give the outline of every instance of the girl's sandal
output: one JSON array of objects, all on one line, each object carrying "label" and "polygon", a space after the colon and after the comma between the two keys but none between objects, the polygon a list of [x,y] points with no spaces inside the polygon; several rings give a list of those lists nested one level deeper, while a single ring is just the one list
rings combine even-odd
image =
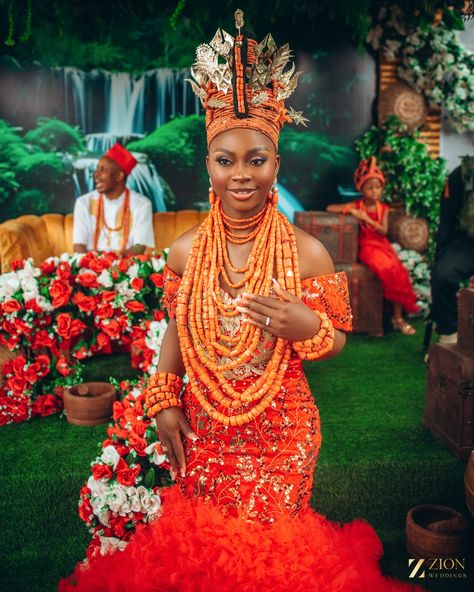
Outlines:
[{"label": "girl's sandal", "polygon": [[412,325],[408,323],[402,318],[398,319],[392,318],[391,320],[393,329],[397,331],[399,331],[404,335],[412,335],[416,333],[416,331]]}]

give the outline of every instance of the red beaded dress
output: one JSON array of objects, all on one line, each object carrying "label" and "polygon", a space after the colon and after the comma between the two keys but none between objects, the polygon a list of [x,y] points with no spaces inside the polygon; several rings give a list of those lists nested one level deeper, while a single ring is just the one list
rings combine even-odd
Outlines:
[{"label": "red beaded dress", "polygon": [[[383,287],[384,298],[389,301],[401,304],[408,313],[418,312],[417,297],[412,286],[408,272],[402,264],[388,239],[368,224],[362,223],[359,232],[359,260],[372,270],[381,280]],[[387,204],[377,201],[375,211],[367,210],[362,199],[355,201],[355,207],[366,211],[373,220],[381,224],[385,215],[389,208]]]},{"label": "red beaded dress", "polygon": [[[319,414],[304,374],[301,359],[293,352],[280,390],[264,413],[243,426],[226,426],[208,416],[187,388],[184,393],[183,407],[188,420],[200,438],[197,442],[184,439],[188,474],[174,486],[163,491],[162,513],[153,523],[140,527],[124,551],[93,559],[84,567],[78,567],[72,576],[60,584],[60,591],[166,592],[297,592],[402,591],[414,588],[381,575],[378,563],[383,548],[375,532],[367,522],[359,519],[343,526],[329,521],[309,507],[314,471],[321,443]],[[345,273],[337,273],[302,280],[302,300],[313,309],[327,312],[336,328],[348,331],[352,326]],[[261,374],[271,353],[275,337],[264,330],[256,357],[249,363],[232,370],[228,378],[238,390],[243,389]],[[175,316],[180,277],[165,267],[165,301],[171,317]],[[241,315],[230,319],[222,317],[219,321],[224,334],[231,335],[239,330]],[[231,296],[223,291],[223,297],[230,300]]]}]

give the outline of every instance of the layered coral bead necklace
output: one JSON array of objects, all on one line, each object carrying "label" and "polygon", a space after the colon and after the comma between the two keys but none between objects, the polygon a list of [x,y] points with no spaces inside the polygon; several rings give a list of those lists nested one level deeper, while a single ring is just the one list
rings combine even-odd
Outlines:
[{"label": "layered coral bead necklace", "polygon": [[106,236],[109,251],[111,246],[110,238],[112,232],[122,232],[120,251],[121,254],[126,250],[130,229],[130,221],[131,217],[130,206],[130,191],[126,187],[124,204],[119,216],[119,225],[116,227],[111,227],[106,223],[104,209],[104,196],[100,194],[98,202],[94,235],[93,242],[93,250],[98,251],[98,244],[100,235],[103,228],[108,232]]},{"label": "layered coral bead necklace", "polygon": [[[291,224],[277,209],[277,191],[270,194],[265,206],[254,216],[244,219],[231,218],[223,211],[221,199],[214,196],[209,215],[196,233],[183,276],[178,297],[176,318],[183,359],[190,382],[190,390],[210,417],[226,425],[236,426],[250,422],[267,408],[280,389],[291,352],[289,341],[278,337],[272,354],[263,373],[242,391],[236,390],[224,373],[250,361],[255,356],[261,337],[261,329],[245,322],[235,337],[225,336],[219,326],[219,316],[234,317],[239,314],[234,303],[225,302],[221,294],[221,281],[235,289],[244,287],[245,292],[269,296],[274,275],[278,278],[278,284],[299,297],[301,293],[301,283],[295,237]],[[228,243],[243,244],[254,240],[246,265],[238,268],[231,263],[227,248]],[[244,275],[240,281],[231,282],[227,270]]]}]

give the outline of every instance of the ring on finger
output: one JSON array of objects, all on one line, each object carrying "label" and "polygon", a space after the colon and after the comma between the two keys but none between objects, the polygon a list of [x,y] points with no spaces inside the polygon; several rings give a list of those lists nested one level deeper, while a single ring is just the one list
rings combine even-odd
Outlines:
[{"label": "ring on finger", "polygon": [[270,324],[271,320],[270,316],[267,316],[265,321],[265,325],[267,328]]}]

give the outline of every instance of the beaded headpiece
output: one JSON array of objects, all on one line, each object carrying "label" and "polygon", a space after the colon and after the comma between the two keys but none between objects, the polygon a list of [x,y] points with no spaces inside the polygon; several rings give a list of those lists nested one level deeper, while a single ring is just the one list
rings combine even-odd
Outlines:
[{"label": "beaded headpiece", "polygon": [[377,166],[376,162],[376,158],[374,156],[370,157],[370,158],[360,162],[359,165],[354,174],[354,183],[358,191],[360,192],[363,186],[368,180],[373,179],[377,179],[381,182],[382,186],[385,186],[386,181],[383,173],[381,169]]},{"label": "beaded headpiece", "polygon": [[295,72],[294,64],[284,71],[292,56],[288,44],[278,48],[270,33],[260,43],[241,32],[244,23],[242,10],[236,10],[235,15],[235,22],[238,33],[235,38],[219,28],[210,44],[200,44],[196,51],[196,60],[191,69],[192,80],[188,79],[195,93],[199,97],[206,112],[206,125],[208,146],[219,133],[231,128],[241,128],[254,129],[263,133],[277,146],[279,133],[285,122],[292,122],[305,125],[308,120],[302,116],[302,112],[292,109],[286,109],[284,101],[295,91],[300,72]]}]

